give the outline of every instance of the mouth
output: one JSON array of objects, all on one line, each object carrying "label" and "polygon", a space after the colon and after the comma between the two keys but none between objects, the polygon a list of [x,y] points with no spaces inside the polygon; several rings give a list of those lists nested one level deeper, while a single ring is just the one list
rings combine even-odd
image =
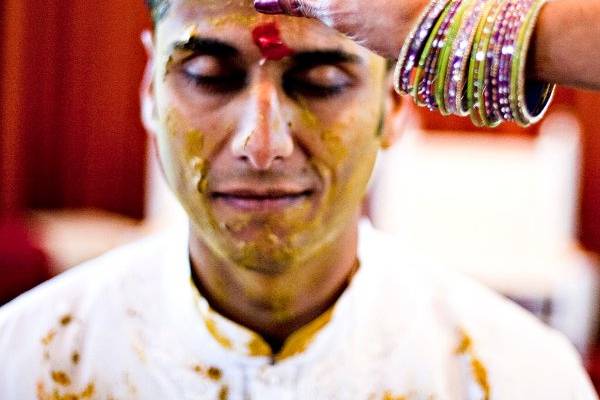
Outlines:
[{"label": "mouth", "polygon": [[229,207],[244,211],[265,212],[269,212],[278,211],[301,203],[314,195],[315,191],[310,189],[304,190],[267,190],[239,189],[241,190],[217,191],[211,194],[212,199]]}]

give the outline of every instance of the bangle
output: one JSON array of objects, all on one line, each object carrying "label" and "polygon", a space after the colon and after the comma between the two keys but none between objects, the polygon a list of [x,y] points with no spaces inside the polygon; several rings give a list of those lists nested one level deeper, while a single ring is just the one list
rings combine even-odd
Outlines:
[{"label": "bangle", "polygon": [[465,110],[468,116],[471,114],[475,107],[479,107],[478,91],[477,89],[480,84],[478,80],[479,70],[477,63],[483,59],[485,54],[485,49],[482,48],[482,43],[481,39],[485,23],[494,6],[497,2],[497,0],[489,0],[486,4],[475,26],[474,36],[471,50],[470,50],[467,70],[466,95],[466,105]]},{"label": "bangle", "polygon": [[[523,3],[517,3],[517,7],[511,15],[508,24],[508,30],[506,39],[502,45],[498,68],[498,105],[500,114],[504,120],[515,120],[514,116],[511,110],[509,97],[510,93],[511,71],[511,62],[515,47],[518,30],[522,23],[523,9]],[[531,6],[531,1],[528,1],[528,6]]]},{"label": "bangle", "polygon": [[527,55],[532,35],[541,9],[548,0],[433,0],[425,9],[402,46],[394,76],[395,87],[398,93],[411,96],[417,104],[439,112],[443,115],[469,116],[476,126],[494,127],[504,121],[513,121],[522,126],[527,126],[540,120],[547,110],[554,94],[555,85],[541,82],[529,81],[525,78]]},{"label": "bangle", "polygon": [[526,82],[525,71],[528,51],[531,38],[535,27],[535,23],[540,12],[547,0],[535,0],[524,22],[519,31],[511,67],[511,87],[509,99],[514,117],[516,122],[523,126],[527,126],[537,122],[541,119],[547,110],[554,95],[556,85],[552,84],[534,81]]},{"label": "bangle", "polygon": [[486,74],[486,68],[488,57],[489,47],[493,34],[493,26],[502,8],[501,6],[504,0],[492,0],[488,9],[488,14],[484,14],[479,25],[471,58],[471,62],[472,70],[470,70],[468,86],[471,88],[468,92],[472,91],[473,107],[470,113],[471,120],[477,126],[486,126],[493,127],[497,126],[500,121],[494,119],[486,113],[486,102],[485,93],[489,84]]},{"label": "bangle", "polygon": [[[426,44],[421,58],[420,67],[423,62],[423,78],[419,81],[418,89],[414,94],[414,98],[418,105],[423,105],[432,110],[438,109],[438,104],[435,97],[435,85],[440,58],[442,51],[445,46],[450,25],[454,18],[463,0],[452,0],[446,7],[434,29],[435,34],[431,35],[430,39]],[[415,78],[417,82],[420,80]]]},{"label": "bangle", "polygon": [[425,100],[421,98],[424,97],[425,88],[422,82],[422,77],[429,72],[429,66],[431,63],[432,53],[434,53],[434,48],[437,47],[437,42],[436,38],[439,34],[443,23],[449,11],[449,7],[445,7],[433,27],[430,31],[421,51],[416,66],[410,76],[410,86],[412,89],[410,93],[418,106],[425,106]]},{"label": "bangle", "polygon": [[395,88],[398,93],[408,95],[412,90],[411,83],[411,75],[416,64],[420,56],[424,44],[430,33],[431,29],[446,6],[449,0],[433,0],[427,7],[419,19],[419,21],[412,30],[402,46],[396,67],[394,76]]},{"label": "bangle", "polygon": [[473,7],[464,11],[467,17],[461,25],[454,44],[450,64],[450,68],[445,78],[446,82],[444,90],[447,97],[446,104],[448,111],[453,114],[464,117],[469,115],[470,106],[468,104],[465,90],[466,88],[470,54],[475,38],[476,29],[481,15],[489,2],[488,0],[473,0],[471,6]]},{"label": "bangle", "polygon": [[488,48],[486,63],[486,81],[488,83],[484,92],[484,98],[485,112],[489,119],[495,124],[499,124],[502,120],[499,104],[499,92],[500,80],[499,73],[501,52],[510,35],[509,24],[513,22],[512,18],[517,11],[518,6],[523,3],[513,0],[507,0],[502,6],[499,16],[496,20],[493,30],[493,34]]},{"label": "bangle", "polygon": [[[479,0],[467,0],[457,13],[455,19],[449,29],[448,35],[441,53],[439,66],[436,72],[439,79],[436,80],[435,98],[441,114],[446,115],[456,113],[457,92],[462,92],[462,86],[458,87],[461,76],[464,75],[464,69],[466,66],[466,57],[464,57],[467,48],[472,44],[471,39],[472,35],[465,35],[463,24],[466,15],[476,12],[475,5],[482,2]],[[462,32],[463,36],[459,36]]]}]

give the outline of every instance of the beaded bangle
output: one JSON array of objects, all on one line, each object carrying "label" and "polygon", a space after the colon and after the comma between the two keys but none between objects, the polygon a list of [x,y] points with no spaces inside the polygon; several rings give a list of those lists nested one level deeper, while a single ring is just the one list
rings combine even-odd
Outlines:
[{"label": "beaded bangle", "polygon": [[[498,68],[498,106],[501,117],[505,120],[515,120],[509,104],[510,87],[511,77],[511,62],[514,51],[516,38],[519,28],[522,24],[524,4],[518,3],[514,13],[512,14],[508,24],[509,31],[502,46],[501,51]],[[531,1],[528,2],[527,6],[530,6]]]},{"label": "beaded bangle", "polygon": [[[439,28],[431,44],[433,48],[429,54],[423,53],[423,58],[427,57],[425,62],[426,68],[425,73],[420,84],[423,93],[417,92],[417,96],[423,95],[424,105],[431,110],[438,109],[439,105],[435,96],[435,87],[438,74],[438,66],[442,59],[442,53],[448,41],[447,37],[451,23],[455,18],[455,16],[463,0],[453,0],[446,8],[439,21],[440,23]],[[415,99],[419,105],[419,98]]]},{"label": "beaded bangle", "polygon": [[434,25],[424,46],[417,65],[411,77],[411,85],[412,89],[411,94],[417,105],[422,106],[428,106],[431,110],[435,109],[427,97],[428,85],[426,80],[429,75],[433,75],[431,65],[437,61],[437,56],[439,52],[438,46],[444,33],[446,27],[446,23],[451,15],[452,5],[456,3],[456,0],[451,0],[444,9]]},{"label": "beaded bangle", "polygon": [[478,87],[480,86],[479,77],[479,69],[478,64],[484,58],[486,49],[483,48],[483,43],[481,39],[483,34],[484,26],[498,0],[490,0],[485,6],[475,28],[473,42],[469,57],[469,61],[467,73],[466,92],[466,110],[470,116],[475,108],[479,107],[479,97]]},{"label": "beaded bangle", "polygon": [[[439,79],[436,80],[435,97],[439,110],[442,115],[448,115],[454,112],[455,108],[451,102],[455,104],[456,100],[451,100],[449,96],[456,96],[456,81],[453,80],[453,76],[449,77],[451,65],[450,64],[452,56],[456,56],[458,47],[462,46],[463,49],[461,55],[465,53],[466,43],[459,38],[460,29],[465,16],[474,11],[472,7],[480,1],[478,0],[467,0],[457,13],[452,24],[449,28],[446,40],[440,56],[440,61],[436,72]],[[461,61],[456,65],[457,60],[452,59],[453,63],[459,68],[461,67]],[[449,87],[454,84],[452,89]]]},{"label": "beaded bangle", "polygon": [[460,116],[465,116],[469,115],[469,109],[465,92],[469,58],[475,37],[476,29],[479,19],[489,0],[472,0],[472,9],[464,10],[467,17],[459,29],[452,52],[450,64],[450,68],[445,78],[446,83],[444,88],[445,94],[447,97],[445,102],[447,108],[450,113]]},{"label": "beaded bangle", "polygon": [[541,119],[547,110],[554,95],[556,85],[552,84],[532,81],[526,82],[525,72],[527,55],[531,38],[535,27],[535,23],[540,12],[547,0],[535,0],[525,20],[524,24],[520,28],[511,67],[511,87],[509,99],[511,109],[517,123],[523,126],[527,126],[537,122]]},{"label": "beaded bangle", "polygon": [[472,122],[477,126],[484,126],[495,127],[500,123],[499,119],[495,119],[492,115],[488,115],[487,110],[489,104],[486,104],[486,91],[490,84],[486,73],[486,69],[488,62],[489,46],[493,36],[493,26],[499,15],[501,15],[503,0],[496,0],[491,3],[492,7],[489,14],[482,21],[479,33],[476,37],[477,51],[473,51],[471,61],[473,64],[473,85],[475,105],[470,114]]},{"label": "beaded bangle", "polygon": [[507,0],[503,5],[498,18],[496,19],[490,43],[488,49],[485,70],[486,68],[487,85],[484,91],[484,98],[485,112],[489,119],[498,125],[502,120],[499,110],[499,65],[502,48],[509,35],[508,26],[518,6],[514,0]]},{"label": "beaded bangle", "polygon": [[424,11],[402,47],[395,72],[395,88],[399,93],[410,95],[418,105],[427,107],[431,110],[437,109],[444,115],[470,116],[475,125],[493,127],[504,121],[514,121],[523,126],[537,122],[546,112],[554,93],[555,85],[525,80],[526,59],[534,28],[541,9],[547,0],[433,0]]},{"label": "beaded bangle", "polygon": [[450,0],[433,0],[426,8],[419,20],[405,41],[400,53],[396,67],[394,76],[395,88],[398,93],[408,95],[412,90],[410,78],[416,63],[420,56],[424,44],[430,33],[431,29]]}]

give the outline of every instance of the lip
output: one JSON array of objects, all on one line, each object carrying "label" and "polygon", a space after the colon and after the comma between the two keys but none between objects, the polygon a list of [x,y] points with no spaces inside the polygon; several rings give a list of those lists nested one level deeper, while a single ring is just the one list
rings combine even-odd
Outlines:
[{"label": "lip", "polygon": [[236,209],[244,211],[267,212],[278,211],[298,204],[313,196],[316,192],[310,189],[304,190],[280,190],[276,189],[264,190],[242,189],[236,189],[225,191],[216,191],[212,193],[211,197],[217,202]]}]

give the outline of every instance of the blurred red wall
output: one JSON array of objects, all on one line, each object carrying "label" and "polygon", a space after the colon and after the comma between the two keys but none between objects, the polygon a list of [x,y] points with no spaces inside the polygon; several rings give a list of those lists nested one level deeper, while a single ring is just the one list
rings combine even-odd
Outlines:
[{"label": "blurred red wall", "polygon": [[139,121],[138,88],[145,57],[138,36],[148,22],[143,0],[82,1],[46,0],[1,0],[0,5],[0,132],[0,183],[0,210],[18,212],[26,208],[96,207],[140,218],[143,213],[146,137]]}]

